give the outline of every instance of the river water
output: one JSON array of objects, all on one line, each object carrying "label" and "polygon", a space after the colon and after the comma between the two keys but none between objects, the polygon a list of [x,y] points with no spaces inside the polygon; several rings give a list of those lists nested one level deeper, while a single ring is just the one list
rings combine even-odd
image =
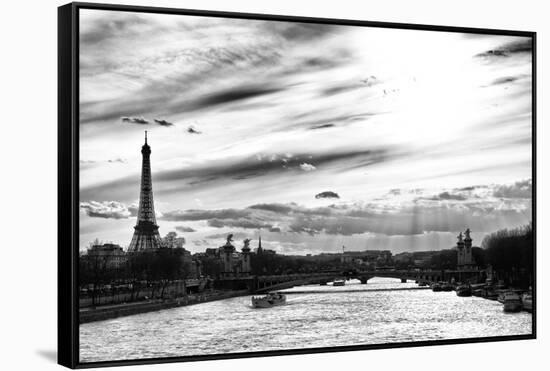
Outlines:
[{"label": "river water", "polygon": [[434,292],[427,290],[390,291],[397,288],[418,287],[414,282],[401,283],[396,279],[374,277],[364,286],[358,281],[348,281],[344,287],[320,286],[303,286],[287,290],[287,305],[265,309],[253,309],[250,305],[250,296],[241,297],[84,324],[80,325],[80,361],[85,362],[210,354],[368,344],[382,344],[395,342],[450,339],[527,334],[532,333],[532,315],[525,312],[505,314],[500,303],[476,297],[457,297],[455,292]]}]

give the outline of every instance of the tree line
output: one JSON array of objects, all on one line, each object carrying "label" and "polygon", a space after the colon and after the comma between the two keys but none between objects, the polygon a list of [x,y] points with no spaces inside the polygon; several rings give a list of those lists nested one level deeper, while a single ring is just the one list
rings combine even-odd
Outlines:
[{"label": "tree line", "polygon": [[[496,279],[503,280],[508,284],[515,283],[523,286],[532,284],[533,275],[534,240],[532,222],[527,225],[512,229],[502,229],[487,235],[482,241],[481,247],[472,247],[472,254],[476,266],[482,269],[491,267]],[[427,268],[436,269],[455,269],[457,265],[457,254],[456,249],[446,249],[435,253],[431,258]]]},{"label": "tree line", "polygon": [[[126,254],[118,262],[116,255],[93,253],[84,254],[79,257],[79,284],[81,291],[88,293],[94,306],[99,295],[111,294],[114,296],[117,290],[129,293],[128,301],[132,301],[139,297],[140,290],[148,287],[151,291],[151,296],[164,298],[166,288],[175,281],[187,279],[194,275],[197,269],[189,254],[182,246],[184,242],[176,237],[175,232],[171,232],[162,240],[162,247],[158,249]],[[102,244],[97,240],[90,244],[90,248]]]},{"label": "tree line", "polygon": [[520,285],[531,285],[533,281],[534,261],[534,234],[532,222],[527,225],[513,229],[503,229],[486,236],[482,242],[482,246],[486,265],[490,264],[497,279],[501,279],[508,283],[516,283]]}]

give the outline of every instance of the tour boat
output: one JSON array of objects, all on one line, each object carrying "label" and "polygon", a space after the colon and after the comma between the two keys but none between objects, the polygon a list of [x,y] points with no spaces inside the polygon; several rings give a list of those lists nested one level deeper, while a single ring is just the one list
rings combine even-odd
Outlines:
[{"label": "tour boat", "polygon": [[286,297],[283,293],[275,292],[273,293],[268,293],[267,295],[260,297],[251,297],[252,306],[255,308],[267,308],[279,305],[282,305],[286,303]]},{"label": "tour boat", "polygon": [[448,283],[444,283],[441,288],[443,292],[444,291],[453,291],[454,287],[452,284]]},{"label": "tour boat", "polygon": [[345,286],[345,280],[336,280],[333,282],[333,286]]},{"label": "tour boat", "polygon": [[437,283],[434,283],[432,286],[432,290],[433,292],[437,292],[442,291],[442,287],[441,284]]},{"label": "tour boat", "polygon": [[482,297],[484,292],[484,289],[480,288],[482,289],[476,289],[472,291],[472,294],[473,296]]},{"label": "tour boat", "polygon": [[499,296],[499,293],[491,286],[483,289],[483,297],[488,299],[491,300],[497,300]]},{"label": "tour boat", "polygon": [[531,292],[527,292],[523,294],[521,298],[522,301],[523,309],[528,312],[532,312],[532,294]]},{"label": "tour boat", "polygon": [[465,297],[472,296],[472,291],[471,286],[466,284],[467,285],[461,285],[457,287],[456,292],[457,296]]},{"label": "tour boat", "polygon": [[522,310],[522,305],[520,297],[518,294],[512,291],[508,291],[503,294],[504,306],[503,308],[505,312],[518,312]]},{"label": "tour boat", "polygon": [[501,290],[497,290],[498,294],[497,300],[501,303],[503,303],[504,305],[505,300],[505,296],[507,293],[514,292],[510,290],[506,290],[500,289]]}]

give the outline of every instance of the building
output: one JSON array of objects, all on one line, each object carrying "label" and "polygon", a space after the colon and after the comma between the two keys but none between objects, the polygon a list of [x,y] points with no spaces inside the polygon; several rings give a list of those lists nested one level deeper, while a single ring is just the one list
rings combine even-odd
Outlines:
[{"label": "building", "polygon": [[145,131],[145,142],[141,149],[142,157],[142,167],[140,193],[139,207],[136,226],[134,228],[134,233],[128,249],[130,253],[153,249],[157,249],[161,247],[162,243],[156,219],[154,207],[150,159],[151,149],[147,142],[147,131]]},{"label": "building", "polygon": [[123,267],[127,260],[127,256],[122,247],[118,245],[111,243],[107,243],[103,244],[95,245],[88,249],[86,255],[87,259],[101,259],[107,269],[117,269]]},{"label": "building", "polygon": [[353,251],[346,251],[343,247],[343,251],[340,257],[340,262],[343,264],[365,265],[369,264],[379,266],[384,266],[388,265],[392,263],[392,254],[390,250],[375,250]]},{"label": "building", "polygon": [[475,268],[475,262],[473,258],[472,251],[472,240],[470,235],[471,234],[469,227],[464,233],[464,238],[461,231],[457,237],[458,240],[456,248],[457,250],[457,268],[460,270],[467,269],[471,269]]},{"label": "building", "polygon": [[263,250],[261,240],[261,236],[259,236],[259,239],[258,246],[255,250],[255,253],[260,254],[264,253],[263,252]]}]

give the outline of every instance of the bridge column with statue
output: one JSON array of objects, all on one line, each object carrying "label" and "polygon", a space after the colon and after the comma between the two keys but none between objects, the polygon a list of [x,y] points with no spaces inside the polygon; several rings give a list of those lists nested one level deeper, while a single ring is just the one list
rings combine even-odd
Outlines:
[{"label": "bridge column with statue", "polygon": [[246,275],[250,275],[251,271],[251,259],[250,254],[251,250],[249,246],[251,240],[247,238],[247,239],[244,240],[244,245],[241,251],[242,251],[242,274],[246,276]]},{"label": "bridge column with statue", "polygon": [[223,261],[223,270],[221,273],[222,277],[230,277],[234,275],[233,268],[234,265],[233,260],[233,254],[236,250],[232,244],[233,240],[233,235],[229,234],[227,237],[226,243],[220,247],[221,252]]}]

